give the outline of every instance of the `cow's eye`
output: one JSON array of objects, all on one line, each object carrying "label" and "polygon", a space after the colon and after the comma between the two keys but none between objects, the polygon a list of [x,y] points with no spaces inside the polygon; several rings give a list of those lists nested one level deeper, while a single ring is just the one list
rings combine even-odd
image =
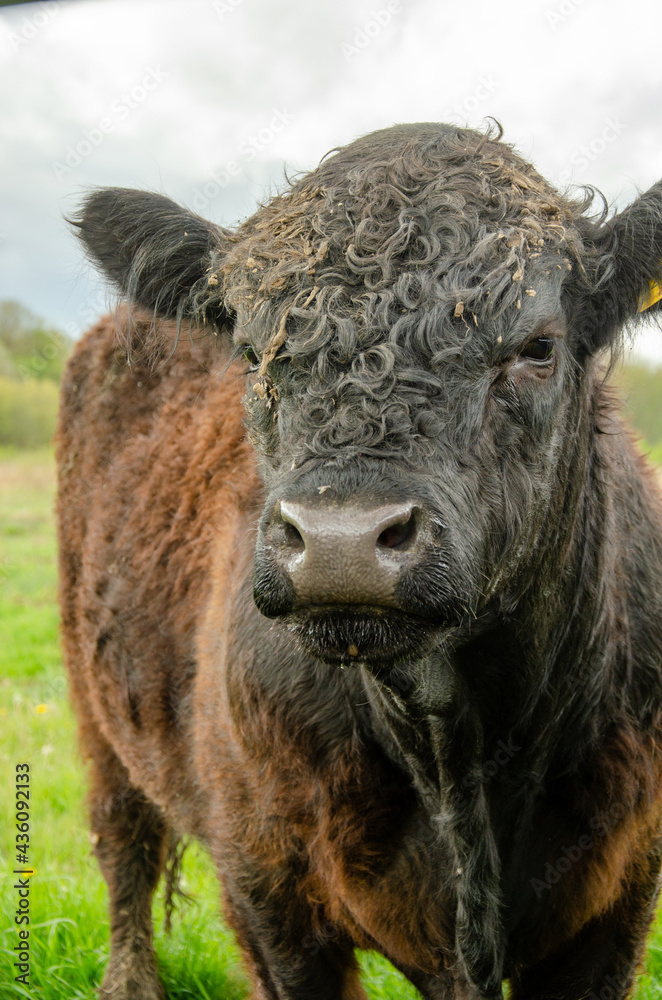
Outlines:
[{"label": "cow's eye", "polygon": [[243,355],[247,362],[252,366],[259,365],[259,359],[255,351],[250,346],[246,346],[243,352]]},{"label": "cow's eye", "polygon": [[549,361],[553,357],[554,351],[554,342],[551,338],[543,337],[538,337],[526,344],[520,353],[520,357],[524,359],[540,363]]}]

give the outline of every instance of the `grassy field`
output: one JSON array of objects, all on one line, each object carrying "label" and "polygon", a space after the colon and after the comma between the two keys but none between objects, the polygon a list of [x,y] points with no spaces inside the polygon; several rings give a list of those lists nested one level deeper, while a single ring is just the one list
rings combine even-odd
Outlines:
[{"label": "grassy field", "polygon": [[[21,997],[49,1000],[93,1000],[106,961],[109,935],[105,888],[91,853],[84,810],[85,776],[76,748],[75,726],[69,707],[58,646],[55,594],[55,550],[52,512],[53,478],[52,454],[45,450],[37,452],[0,452],[0,778],[0,870],[2,905],[0,932],[0,1000]],[[168,938],[164,932],[162,899],[155,901],[156,945],[163,979],[172,999],[239,1000],[246,995],[246,984],[232,938],[219,919],[217,881],[206,856],[192,844],[184,858],[184,883],[194,902],[181,908]],[[30,865],[36,869],[31,881],[31,985],[27,989],[13,981],[17,929],[13,923],[17,900],[12,871],[15,865],[13,802],[15,766],[29,761],[31,773],[31,832]],[[376,955],[361,955],[366,989],[373,1000],[413,1000],[419,994]],[[659,925],[650,941],[645,974],[638,979],[637,1000],[662,998],[662,929]]]}]

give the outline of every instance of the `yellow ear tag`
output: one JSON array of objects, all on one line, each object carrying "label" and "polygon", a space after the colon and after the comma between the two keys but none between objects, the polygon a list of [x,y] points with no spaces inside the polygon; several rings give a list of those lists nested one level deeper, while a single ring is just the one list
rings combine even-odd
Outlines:
[{"label": "yellow ear tag", "polygon": [[648,309],[662,298],[662,286],[655,281],[651,279],[648,293],[642,297],[638,311],[642,312]]}]

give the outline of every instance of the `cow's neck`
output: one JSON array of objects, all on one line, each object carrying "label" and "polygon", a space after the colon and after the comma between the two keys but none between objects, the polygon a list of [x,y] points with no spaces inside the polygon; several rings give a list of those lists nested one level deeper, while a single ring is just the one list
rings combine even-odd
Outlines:
[{"label": "cow's neck", "polygon": [[[623,440],[614,454],[611,442],[599,439],[594,452],[584,456],[586,475],[564,538],[560,533],[538,561],[520,600],[495,602],[464,636],[448,635],[428,655],[381,675],[364,671],[364,681],[375,710],[379,740],[407,766],[422,795],[439,796],[458,782],[466,791],[475,774],[477,781],[497,777],[489,773],[514,746],[521,748],[507,758],[509,780],[519,772],[539,785],[547,773],[567,769],[570,759],[577,765],[621,715],[639,719],[643,729],[653,721],[646,718],[644,701],[650,701],[650,684],[657,683],[657,666],[662,638],[651,637],[650,649],[656,654],[646,684],[642,686],[630,657],[630,631],[635,610],[625,604],[623,577],[633,565],[623,524],[636,515],[641,531],[645,497],[624,498],[611,480],[611,467],[636,460]],[[662,564],[656,566],[657,578],[648,580],[648,592],[662,593]],[[658,550],[657,527],[651,522],[650,547]],[[638,571],[651,573],[652,560]]]}]

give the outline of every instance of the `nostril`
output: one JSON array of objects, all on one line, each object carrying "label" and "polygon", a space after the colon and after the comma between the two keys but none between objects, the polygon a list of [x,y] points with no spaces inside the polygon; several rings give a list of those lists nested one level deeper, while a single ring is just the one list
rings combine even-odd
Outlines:
[{"label": "nostril", "polygon": [[381,532],[377,539],[377,546],[389,549],[405,549],[409,547],[413,539],[415,532],[414,518],[409,517],[407,521],[390,525]]},{"label": "nostril", "polygon": [[305,549],[305,543],[303,538],[296,526],[286,521],[283,522],[284,538],[285,544],[292,550],[300,552]]}]

